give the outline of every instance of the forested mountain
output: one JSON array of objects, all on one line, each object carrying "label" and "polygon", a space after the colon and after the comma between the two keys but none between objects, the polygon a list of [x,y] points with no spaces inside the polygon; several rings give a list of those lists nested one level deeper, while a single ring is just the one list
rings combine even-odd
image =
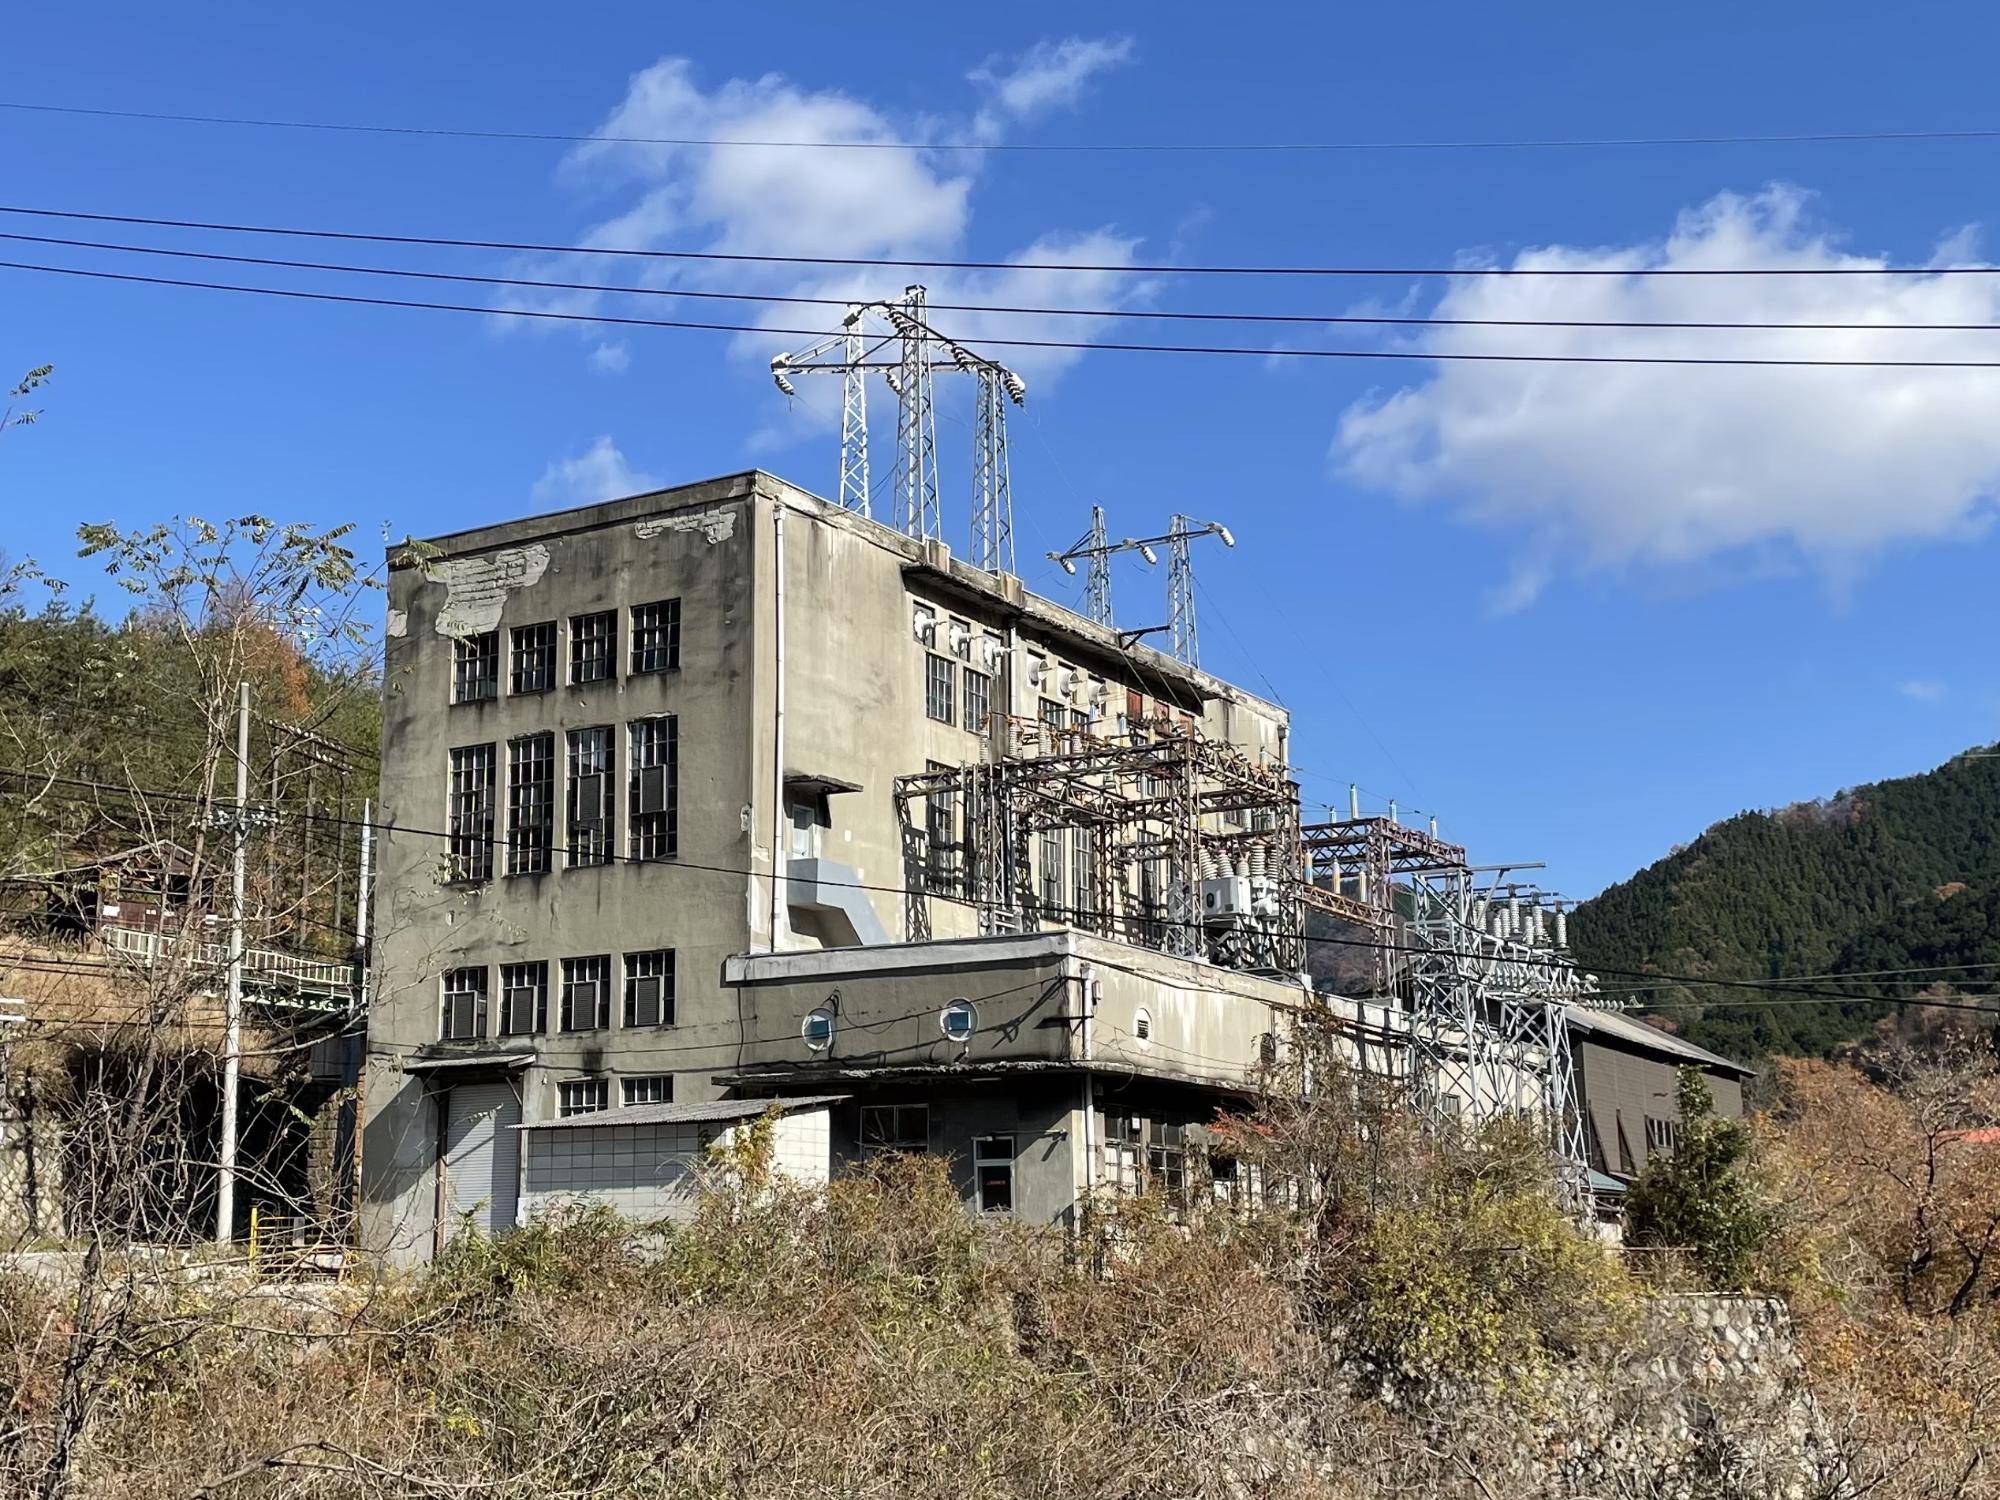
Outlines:
[{"label": "forested mountain", "polygon": [[[1631,970],[1697,978],[1798,979],[1812,988],[1874,995],[1986,996],[2000,975],[2000,756],[1975,750],[1928,772],[1844,791],[1828,800],[1735,816],[1578,908],[1571,923],[1571,943],[1582,965],[1600,972],[1607,991],[1637,986],[1637,996],[1693,1041],[1746,1059],[1772,1053],[1820,1054],[1897,1021],[1896,1007],[1697,985],[1633,980]],[[1928,973],[1880,974],[1920,967]]]}]

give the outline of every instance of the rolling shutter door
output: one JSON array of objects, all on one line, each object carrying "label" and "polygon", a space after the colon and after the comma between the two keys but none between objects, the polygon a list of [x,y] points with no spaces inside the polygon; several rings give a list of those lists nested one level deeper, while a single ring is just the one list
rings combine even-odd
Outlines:
[{"label": "rolling shutter door", "polygon": [[518,1200],[520,1133],[513,1128],[521,1122],[521,1104],[513,1081],[456,1085],[448,1096],[444,1163],[447,1210],[454,1226],[468,1212],[479,1229],[488,1233],[514,1227]]}]

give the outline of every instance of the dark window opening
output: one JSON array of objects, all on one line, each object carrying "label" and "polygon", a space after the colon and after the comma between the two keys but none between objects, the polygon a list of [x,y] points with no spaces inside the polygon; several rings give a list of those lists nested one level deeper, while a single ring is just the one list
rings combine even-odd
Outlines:
[{"label": "dark window opening", "polygon": [[450,753],[450,781],[448,847],[451,880],[458,881],[485,881],[493,873],[494,790],[497,756],[495,744],[489,744],[454,748]]},{"label": "dark window opening", "polygon": [[609,680],[612,676],[616,650],[616,612],[606,611],[572,617],[570,623],[570,680],[572,684],[585,684]]},{"label": "dark window opening", "polygon": [[516,695],[538,694],[550,690],[555,684],[556,625],[551,621],[513,628],[511,644],[510,691]]},{"label": "dark window opening", "polygon": [[489,701],[498,696],[499,674],[499,638],[496,630],[456,638],[454,649],[454,703]]},{"label": "dark window opening", "polygon": [[592,727],[568,732],[568,864],[573,867],[609,864],[612,848],[611,731],[609,727]]},{"label": "dark window opening", "polygon": [[444,973],[441,1025],[441,1038],[445,1040],[469,1040],[483,1038],[486,1034],[488,987],[487,969],[481,967],[455,969]]},{"label": "dark window opening", "polygon": [[673,1077],[669,1074],[628,1077],[621,1080],[622,1101],[625,1106],[671,1103],[673,1099]]},{"label": "dark window opening", "polygon": [[675,1019],[675,963],[672,949],[626,954],[623,1023],[627,1028],[672,1026]]},{"label": "dark window opening", "polygon": [[1014,1176],[1015,1142],[1013,1136],[991,1136],[974,1139],[974,1165],[979,1209],[983,1213],[1011,1213],[1014,1205]]},{"label": "dark window opening", "polygon": [[861,1108],[861,1148],[864,1156],[885,1152],[922,1153],[929,1150],[928,1105],[868,1105]]},{"label": "dark window opening", "polygon": [[630,727],[630,825],[631,853],[634,860],[649,861],[672,858],[678,850],[678,730],[675,716],[634,721]]},{"label": "dark window opening", "polygon": [[934,653],[926,653],[926,671],[925,684],[927,716],[932,720],[950,724],[954,722],[954,696],[956,666],[950,658]]},{"label": "dark window opening", "polygon": [[605,1029],[610,1024],[609,957],[600,955],[562,960],[560,1027],[565,1033]]},{"label": "dark window opening", "polygon": [[609,1093],[608,1080],[600,1077],[561,1081],[558,1086],[558,1118],[567,1118],[605,1111],[609,1109]]},{"label": "dark window opening", "polygon": [[502,1003],[500,1031],[503,1036],[536,1035],[546,1031],[547,1013],[547,963],[539,961],[504,965],[501,970]]},{"label": "dark window opening", "polygon": [[680,600],[673,599],[634,606],[632,610],[630,671],[634,674],[655,673],[678,669],[680,665]]},{"label": "dark window opening", "polygon": [[984,733],[989,723],[991,692],[991,679],[988,674],[968,667],[963,670],[963,727],[971,731]]},{"label": "dark window opening", "polygon": [[510,874],[543,873],[549,870],[553,837],[555,760],[553,733],[545,732],[509,742],[509,781],[508,870]]}]

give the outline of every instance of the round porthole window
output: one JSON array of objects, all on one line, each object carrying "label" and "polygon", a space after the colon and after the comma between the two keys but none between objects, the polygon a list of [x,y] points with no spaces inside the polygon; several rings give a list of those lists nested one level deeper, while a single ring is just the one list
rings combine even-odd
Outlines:
[{"label": "round porthole window", "polygon": [[940,1026],[943,1033],[948,1039],[956,1043],[969,1042],[977,1028],[977,1010],[969,1000],[957,999],[948,1004],[940,1013]]},{"label": "round porthole window", "polygon": [[819,1007],[808,1013],[802,1024],[802,1037],[809,1050],[819,1052],[827,1050],[833,1041],[836,1025],[834,1012],[826,1007]]},{"label": "round porthole window", "polygon": [[1150,1012],[1143,1008],[1134,1011],[1133,1033],[1136,1040],[1143,1043],[1150,1040],[1152,1026]]}]

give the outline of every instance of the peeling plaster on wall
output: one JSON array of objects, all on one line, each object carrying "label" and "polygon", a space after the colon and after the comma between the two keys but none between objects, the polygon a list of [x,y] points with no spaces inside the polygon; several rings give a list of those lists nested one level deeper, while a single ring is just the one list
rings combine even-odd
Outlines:
[{"label": "peeling plaster on wall", "polygon": [[408,631],[408,616],[406,611],[394,609],[387,611],[386,634],[392,638],[404,638]]},{"label": "peeling plaster on wall", "polygon": [[522,548],[502,550],[482,556],[441,560],[434,565],[435,576],[446,585],[447,599],[437,615],[436,630],[440,636],[454,637],[496,629],[508,593],[538,583],[549,565],[549,551],[539,542]]},{"label": "peeling plaster on wall", "polygon": [[635,523],[634,532],[639,539],[648,539],[667,532],[698,532],[711,546],[730,539],[734,533],[737,513],[732,507],[695,514],[657,517]]}]

